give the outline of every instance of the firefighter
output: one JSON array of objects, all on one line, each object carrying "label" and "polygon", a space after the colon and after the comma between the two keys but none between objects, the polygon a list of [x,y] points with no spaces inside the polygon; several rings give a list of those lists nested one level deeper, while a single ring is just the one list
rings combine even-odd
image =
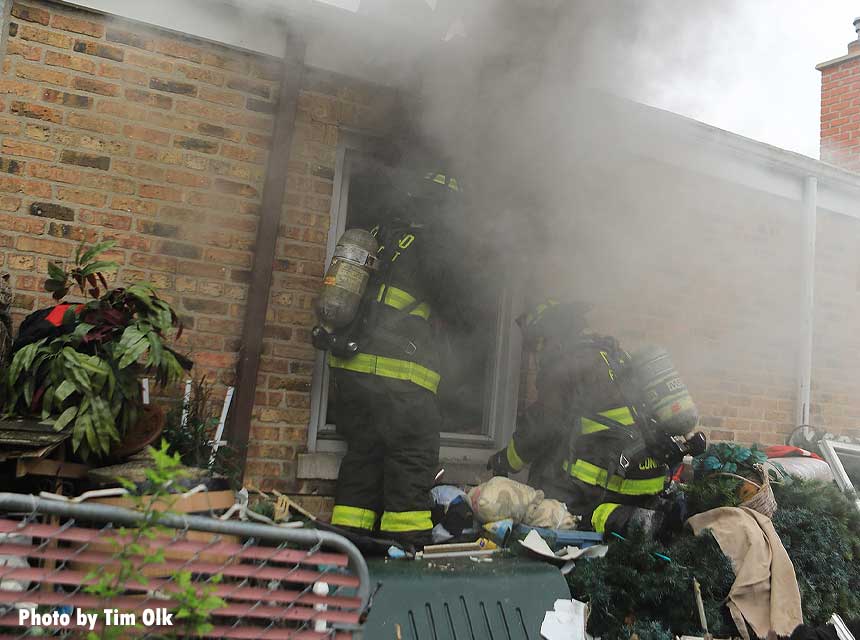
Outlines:
[{"label": "firefighter", "polygon": [[444,255],[440,255],[438,221],[452,205],[460,188],[455,179],[440,173],[399,182],[398,197],[386,222],[372,230],[378,241],[377,273],[372,277],[363,298],[354,338],[360,349],[356,355],[328,355],[335,382],[337,429],[349,446],[339,470],[332,524],[365,534],[377,533],[381,537],[417,547],[429,542],[432,527],[430,493],[438,465],[441,418],[436,396],[441,377],[431,318],[443,301],[440,293],[451,280]]},{"label": "firefighter", "polygon": [[594,334],[588,331],[585,317],[588,307],[581,304],[561,304],[551,298],[517,320],[524,334],[526,345],[538,352],[537,398],[519,417],[516,431],[507,446],[489,459],[488,466],[497,475],[508,475],[531,463],[529,482],[550,497],[565,502],[572,514],[579,515],[596,531],[624,533],[634,524],[656,534],[664,523],[663,503],[658,497],[665,488],[671,447],[662,451],[652,442],[648,448],[639,447],[636,454],[631,454],[626,468],[620,468],[621,452],[629,447],[638,429],[635,404],[623,393],[617,377],[629,357],[615,338]]}]

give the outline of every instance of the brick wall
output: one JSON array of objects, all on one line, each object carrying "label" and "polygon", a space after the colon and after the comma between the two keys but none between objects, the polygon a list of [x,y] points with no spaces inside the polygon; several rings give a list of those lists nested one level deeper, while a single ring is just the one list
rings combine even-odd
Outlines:
[{"label": "brick wall", "polygon": [[[234,380],[260,204],[282,68],[279,61],[188,38],[135,23],[75,10],[48,2],[13,2],[0,83],[0,267],[12,274],[15,320],[51,302],[41,288],[49,261],[68,259],[81,240],[116,239],[117,247],[107,256],[122,265],[116,277],[123,283],[145,280],[154,283],[179,312],[186,327],[181,344],[196,362],[195,372],[219,383],[220,391]],[[249,475],[258,484],[296,490],[292,459],[306,444],[312,352],[308,344],[314,296],[323,266],[338,128],[380,126],[391,95],[310,70],[299,107],[279,238],[249,454]]]},{"label": "brick wall", "polygon": [[853,170],[860,169],[860,40],[849,44],[848,55],[836,63],[824,63],[817,68],[822,72],[821,89],[821,159],[828,162]]},{"label": "brick wall", "polygon": [[667,347],[700,409],[701,423],[710,439],[781,444],[793,425],[800,286],[800,204],[655,162],[633,162],[622,168],[599,169],[583,167],[576,185],[577,198],[566,210],[578,212],[575,227],[560,220],[554,235],[564,241],[553,245],[534,276],[535,293],[589,300],[595,305],[589,316],[593,330],[618,336],[629,351],[648,343]]}]

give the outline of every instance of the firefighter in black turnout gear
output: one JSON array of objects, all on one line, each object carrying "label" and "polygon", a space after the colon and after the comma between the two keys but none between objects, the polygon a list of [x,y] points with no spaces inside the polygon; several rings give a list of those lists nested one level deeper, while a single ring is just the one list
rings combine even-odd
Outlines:
[{"label": "firefighter in black turnout gear", "polygon": [[515,433],[507,446],[489,459],[488,466],[498,475],[507,475],[531,463],[529,483],[545,492],[546,497],[558,499],[566,503],[571,513],[582,516],[584,527],[589,523],[595,531],[624,533],[634,524],[656,534],[670,519],[665,517],[678,505],[660,500],[668,479],[668,464],[677,464],[683,455],[675,440],[662,434],[640,433],[647,427],[620,378],[625,375],[630,358],[615,338],[589,333],[584,317],[589,307],[579,304],[560,304],[554,300],[547,300],[530,313],[520,317],[518,323],[523,330],[526,343],[538,352],[537,391],[538,399],[520,415]]},{"label": "firefighter in black turnout gear", "polygon": [[417,546],[429,543],[432,526],[430,492],[438,466],[441,418],[436,395],[440,380],[438,355],[430,315],[437,312],[450,275],[443,272],[445,261],[435,247],[443,231],[437,227],[443,207],[450,206],[460,187],[454,179],[436,172],[405,187],[384,222],[371,230],[379,245],[375,274],[370,278],[357,317],[348,331],[358,350],[354,355],[329,353],[329,361],[336,387],[337,429],[349,446],[340,467],[331,524]]}]

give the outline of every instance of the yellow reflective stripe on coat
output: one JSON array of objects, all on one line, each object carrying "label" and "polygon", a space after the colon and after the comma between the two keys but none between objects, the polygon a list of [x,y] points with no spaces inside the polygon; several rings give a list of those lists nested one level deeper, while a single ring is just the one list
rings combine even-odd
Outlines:
[{"label": "yellow reflective stripe on coat", "polygon": [[[405,291],[395,287],[388,286],[387,289],[383,283],[380,287],[377,297],[377,301],[382,301],[383,290],[386,290],[385,299],[384,303],[398,310],[404,309],[413,304],[416,300],[412,295]],[[418,305],[407,314],[420,317],[426,320],[430,317],[430,305],[425,302]]]},{"label": "yellow reflective stripe on coat", "polygon": [[506,455],[508,463],[512,470],[517,471],[521,470],[525,464],[525,463],[518,454],[516,450],[514,440],[511,439],[506,449]]},{"label": "yellow reflective stripe on coat", "polygon": [[607,485],[607,470],[601,468],[582,459],[578,459],[572,467],[567,460],[563,464],[563,469],[572,476],[588,484],[605,488],[609,491],[620,494],[633,496],[642,495],[653,495],[661,492],[665,485],[665,476],[645,479],[626,479],[613,474]]},{"label": "yellow reflective stripe on coat", "polygon": [[424,531],[432,529],[433,525],[430,510],[424,511],[384,512],[381,520],[380,527],[380,531],[397,532]]},{"label": "yellow reflective stripe on coat", "polygon": [[376,522],[377,516],[376,512],[368,509],[361,508],[342,505],[335,505],[332,513],[331,524],[337,526],[345,526],[370,530],[374,528]]},{"label": "yellow reflective stripe on coat", "polygon": [[393,379],[406,380],[432,392],[436,393],[441,378],[440,374],[413,362],[369,354],[360,354],[347,358],[342,358],[329,354],[329,366],[360,373],[365,373]]},{"label": "yellow reflective stripe on coat", "polygon": [[591,518],[591,523],[594,531],[601,533],[605,532],[606,523],[611,514],[622,505],[615,503],[602,503],[593,512]]},{"label": "yellow reflective stripe on coat", "polygon": [[[628,426],[634,424],[634,419],[629,407],[624,406],[599,413],[599,415],[615,421],[623,425]],[[582,418],[581,434],[589,434],[605,430],[610,427],[586,418]]]}]

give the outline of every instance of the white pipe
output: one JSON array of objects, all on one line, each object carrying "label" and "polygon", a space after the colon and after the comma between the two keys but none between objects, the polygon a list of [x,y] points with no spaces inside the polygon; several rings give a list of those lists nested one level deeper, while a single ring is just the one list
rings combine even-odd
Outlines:
[{"label": "white pipe", "polygon": [[231,403],[234,391],[234,387],[230,386],[227,390],[218,425],[217,426],[215,435],[212,446],[212,452],[209,463],[210,466],[214,464],[218,448],[224,443],[221,439],[223,435],[226,420]]},{"label": "white pipe", "polygon": [[807,176],[804,181],[802,214],[803,218],[802,261],[803,275],[802,273],[803,288],[800,311],[801,327],[798,361],[795,425],[808,425],[810,420],[811,387],[813,358],[815,265],[817,218],[818,178],[813,176]]},{"label": "white pipe", "polygon": [[184,430],[186,426],[190,407],[190,402],[192,386],[192,380],[187,378],[184,391],[181,419],[181,426]]}]

